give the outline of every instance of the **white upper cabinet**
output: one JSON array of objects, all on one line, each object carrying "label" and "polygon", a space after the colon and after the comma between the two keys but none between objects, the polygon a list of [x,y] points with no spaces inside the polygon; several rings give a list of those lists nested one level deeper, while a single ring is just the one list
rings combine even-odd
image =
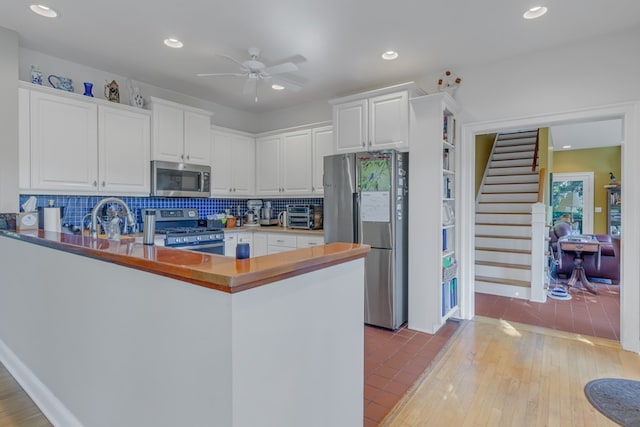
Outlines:
[{"label": "white upper cabinet", "polygon": [[260,138],[256,139],[256,194],[261,195],[310,195],[312,187],[312,161],[311,130],[305,129]]},{"label": "white upper cabinet", "polygon": [[19,145],[19,188],[27,192],[48,191],[70,194],[88,194],[149,195],[150,112],[140,109],[28,84],[22,82],[19,91],[20,138]]},{"label": "white upper cabinet", "polygon": [[210,165],[211,159],[210,117],[212,113],[153,97],[150,97],[153,114],[152,151],[152,160],[158,160],[206,165]]},{"label": "white upper cabinet", "polygon": [[409,129],[408,102],[408,91],[403,91],[394,93],[377,96],[369,99],[368,109],[368,113],[369,150],[375,150],[391,148],[400,149],[409,149],[409,143],[408,139]]},{"label": "white upper cabinet", "polygon": [[333,126],[326,126],[324,127],[316,128],[312,129],[313,170],[312,193],[319,196],[323,195],[323,173],[324,157],[335,153],[333,141]]},{"label": "white upper cabinet", "polygon": [[31,189],[46,190],[67,190],[71,192],[97,192],[98,164],[97,104],[86,101],[79,97],[75,98],[31,90],[29,107],[30,121],[30,149]]},{"label": "white upper cabinet", "polygon": [[132,194],[143,193],[149,193],[150,185],[150,115],[146,112],[127,110],[115,107],[100,105],[98,109],[99,185],[99,192]]},{"label": "white upper cabinet", "polygon": [[281,135],[276,135],[272,136],[262,137],[256,139],[256,193],[260,195],[282,195],[282,187],[280,179],[281,147]]},{"label": "white upper cabinet", "polygon": [[410,96],[423,94],[414,83],[407,83],[338,99],[332,100],[333,111],[334,136],[336,152],[370,151],[384,149],[397,149],[406,152],[409,148],[409,124],[408,103]]},{"label": "white upper cabinet", "polygon": [[310,194],[312,190],[312,156],[311,131],[307,129],[299,131],[285,133],[282,138],[281,142],[282,146],[281,155],[282,192],[289,195],[302,194]]},{"label": "white upper cabinet", "polygon": [[337,152],[349,152],[366,150],[368,142],[367,119],[368,104],[367,100],[355,100],[357,101],[347,102],[342,104],[334,105],[333,110],[333,123],[335,131],[336,145]]},{"label": "white upper cabinet", "polygon": [[223,196],[234,196],[241,197],[253,195],[255,191],[255,141],[252,137],[218,129],[213,129],[211,133],[212,143],[212,194]]}]

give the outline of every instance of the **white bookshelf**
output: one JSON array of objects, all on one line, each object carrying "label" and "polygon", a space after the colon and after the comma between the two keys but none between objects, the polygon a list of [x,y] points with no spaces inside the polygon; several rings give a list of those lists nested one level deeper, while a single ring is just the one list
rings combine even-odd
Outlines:
[{"label": "white bookshelf", "polygon": [[448,93],[439,93],[410,99],[410,162],[409,185],[410,196],[409,211],[409,317],[408,328],[428,333],[435,333],[449,318],[459,312],[459,289],[457,268],[451,266],[460,264],[457,251],[459,238],[456,232],[456,175],[458,126],[455,119],[458,108]]}]

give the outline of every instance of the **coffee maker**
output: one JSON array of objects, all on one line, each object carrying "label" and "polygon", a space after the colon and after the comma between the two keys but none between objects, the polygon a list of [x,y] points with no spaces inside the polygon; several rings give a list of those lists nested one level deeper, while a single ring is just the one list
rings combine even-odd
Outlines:
[{"label": "coffee maker", "polygon": [[272,207],[270,201],[264,201],[264,205],[261,209],[260,219],[259,223],[263,226],[274,226],[279,224],[278,219],[273,217],[273,212]]},{"label": "coffee maker", "polygon": [[248,210],[245,214],[245,218],[244,225],[247,226],[256,226],[261,225],[259,221],[261,217],[262,200],[247,200],[247,206]]}]

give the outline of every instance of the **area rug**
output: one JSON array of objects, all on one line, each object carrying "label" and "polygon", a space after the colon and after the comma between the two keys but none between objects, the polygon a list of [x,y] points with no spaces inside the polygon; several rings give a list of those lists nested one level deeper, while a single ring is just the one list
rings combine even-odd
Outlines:
[{"label": "area rug", "polygon": [[587,398],[592,405],[610,419],[625,427],[640,427],[640,381],[636,381],[624,379],[607,378],[593,380],[586,384],[584,391]]}]

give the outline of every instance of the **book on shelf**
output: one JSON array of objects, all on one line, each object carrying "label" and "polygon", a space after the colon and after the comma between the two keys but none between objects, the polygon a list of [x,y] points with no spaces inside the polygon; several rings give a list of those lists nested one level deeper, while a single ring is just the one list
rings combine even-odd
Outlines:
[{"label": "book on shelf", "polygon": [[456,125],[454,116],[449,115],[444,115],[443,120],[443,140],[447,143],[452,144],[450,145],[455,145],[455,140],[456,136],[455,131]]},{"label": "book on shelf", "polygon": [[443,198],[444,198],[448,199],[453,198],[453,180],[450,176],[445,176],[443,179]]},{"label": "book on shelf", "polygon": [[444,149],[443,150],[443,169],[446,170],[451,170],[450,167],[450,155],[449,150],[450,149],[446,148]]}]

